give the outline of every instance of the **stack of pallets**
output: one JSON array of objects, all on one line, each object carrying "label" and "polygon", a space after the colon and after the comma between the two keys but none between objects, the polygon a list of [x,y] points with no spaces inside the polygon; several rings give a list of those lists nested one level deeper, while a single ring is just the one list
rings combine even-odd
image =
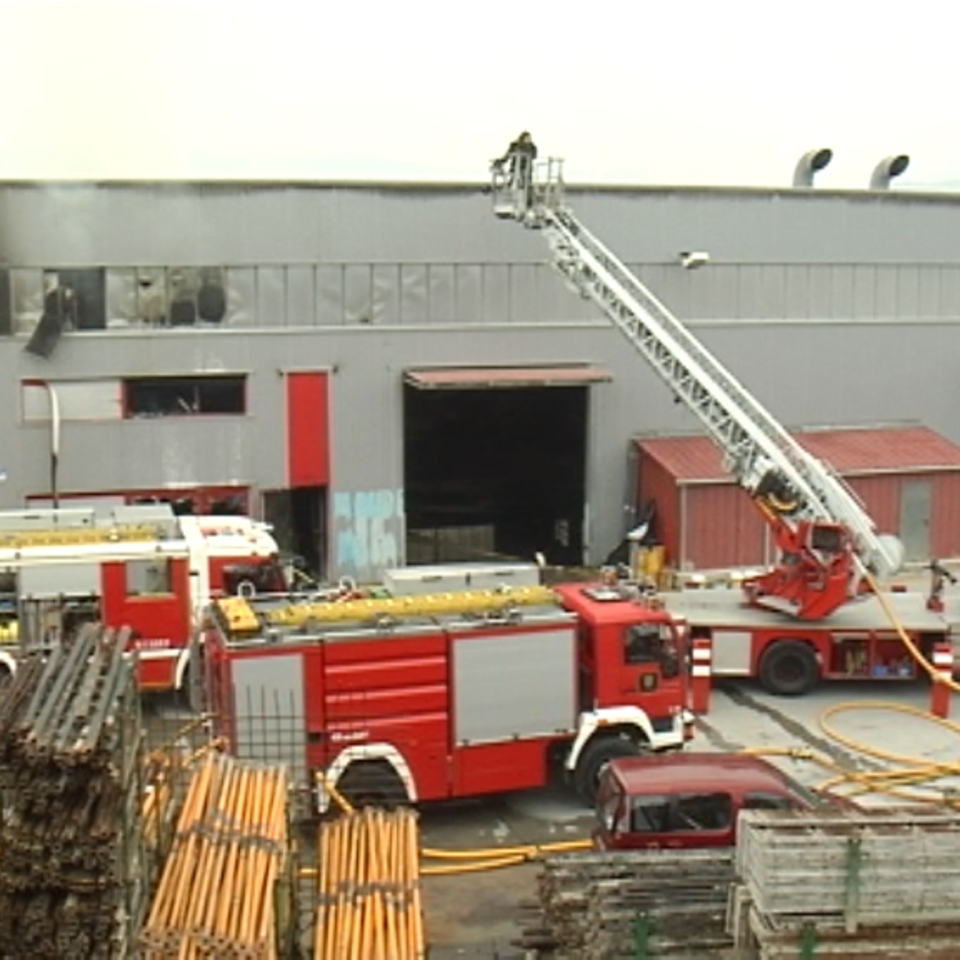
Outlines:
[{"label": "stack of pallets", "polygon": [[544,858],[538,879],[539,918],[523,932],[522,947],[552,951],[554,955],[582,960],[610,960],[621,957],[720,957],[732,943],[724,928],[725,908],[733,875],[733,856],[730,850],[695,850],[674,852],[650,851],[571,853]]},{"label": "stack of pallets", "polygon": [[921,957],[948,960],[957,957],[960,940],[960,817],[946,810],[926,809],[893,809],[819,815],[774,811],[748,811],[741,816],[736,859],[738,883],[732,893],[728,911],[728,929],[738,945],[755,949],[760,960],[775,960],[800,955],[849,959],[871,956]]}]

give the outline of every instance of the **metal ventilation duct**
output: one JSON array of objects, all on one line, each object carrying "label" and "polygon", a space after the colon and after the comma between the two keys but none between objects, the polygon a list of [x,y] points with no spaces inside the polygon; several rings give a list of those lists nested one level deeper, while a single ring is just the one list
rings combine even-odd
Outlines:
[{"label": "metal ventilation duct", "polygon": [[832,159],[832,150],[828,148],[820,148],[808,151],[798,161],[794,172],[793,181],[793,187],[812,187],[815,173],[825,168]]},{"label": "metal ventilation duct", "polygon": [[892,179],[902,174],[908,167],[910,160],[909,156],[904,154],[890,156],[882,160],[875,168],[871,176],[869,187],[876,190],[888,190]]}]

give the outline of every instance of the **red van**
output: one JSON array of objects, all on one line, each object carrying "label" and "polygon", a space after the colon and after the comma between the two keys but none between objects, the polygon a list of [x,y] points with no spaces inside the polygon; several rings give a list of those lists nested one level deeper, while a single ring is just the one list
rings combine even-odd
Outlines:
[{"label": "red van", "polygon": [[600,774],[596,803],[597,823],[592,836],[598,849],[671,849],[723,847],[735,845],[737,816],[742,809],[815,809],[833,806],[833,802],[798,784],[773,765],[758,757],[740,754],[686,752],[612,759]]}]

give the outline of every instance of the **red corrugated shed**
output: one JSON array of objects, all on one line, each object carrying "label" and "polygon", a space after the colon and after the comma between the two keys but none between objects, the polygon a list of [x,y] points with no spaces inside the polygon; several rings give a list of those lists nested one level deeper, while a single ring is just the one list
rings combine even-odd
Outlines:
[{"label": "red corrugated shed", "polygon": [[[792,434],[810,453],[832,465],[837,472],[846,476],[894,472],[899,473],[943,469],[960,469],[960,447],[929,428],[921,426],[845,429],[797,432]],[[642,453],[659,462],[675,479],[678,484],[701,482],[729,482],[731,476],[723,469],[721,452],[708,437],[696,436],[641,438],[635,441]]]},{"label": "red corrugated shed", "polygon": [[[918,426],[801,431],[792,435],[814,456],[831,464],[859,495],[879,531],[900,534],[910,560],[960,556],[960,447],[927,427]],[[762,565],[772,560],[772,547],[765,524],[749,499],[723,468],[721,453],[706,436],[637,438],[639,503],[653,500],[657,507],[656,533],[673,565],[685,569]]]}]

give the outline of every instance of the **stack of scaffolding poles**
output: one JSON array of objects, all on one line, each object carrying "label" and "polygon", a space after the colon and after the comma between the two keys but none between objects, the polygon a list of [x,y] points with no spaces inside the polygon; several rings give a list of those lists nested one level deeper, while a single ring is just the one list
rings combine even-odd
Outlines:
[{"label": "stack of scaffolding poles", "polygon": [[0,954],[5,958],[78,958],[121,958],[133,955],[147,900],[140,803],[141,749],[140,713],[134,662],[124,654],[129,635],[88,625],[62,644],[33,651],[22,660],[15,675],[0,685]]},{"label": "stack of scaffolding poles", "polygon": [[256,765],[211,752],[191,779],[172,844],[141,940],[143,960],[218,958],[243,958],[247,960],[275,960],[280,954],[282,899],[279,893],[287,879],[289,857],[287,773],[281,766]]},{"label": "stack of scaffolding poles", "polygon": [[144,789],[142,807],[145,847],[149,858],[154,862],[162,862],[167,857],[175,828],[175,818],[180,809],[189,782],[195,768],[209,752],[223,749],[224,741],[218,738],[207,742],[197,749],[190,752],[188,737],[209,722],[210,714],[202,714],[181,726],[172,739],[147,753],[144,759]]},{"label": "stack of scaffolding poles", "polygon": [[416,813],[408,809],[389,811],[373,808],[348,812],[321,825],[319,841],[320,858],[318,888],[319,901],[315,937],[315,959],[322,960],[423,960],[425,949],[418,858],[418,835]]}]

